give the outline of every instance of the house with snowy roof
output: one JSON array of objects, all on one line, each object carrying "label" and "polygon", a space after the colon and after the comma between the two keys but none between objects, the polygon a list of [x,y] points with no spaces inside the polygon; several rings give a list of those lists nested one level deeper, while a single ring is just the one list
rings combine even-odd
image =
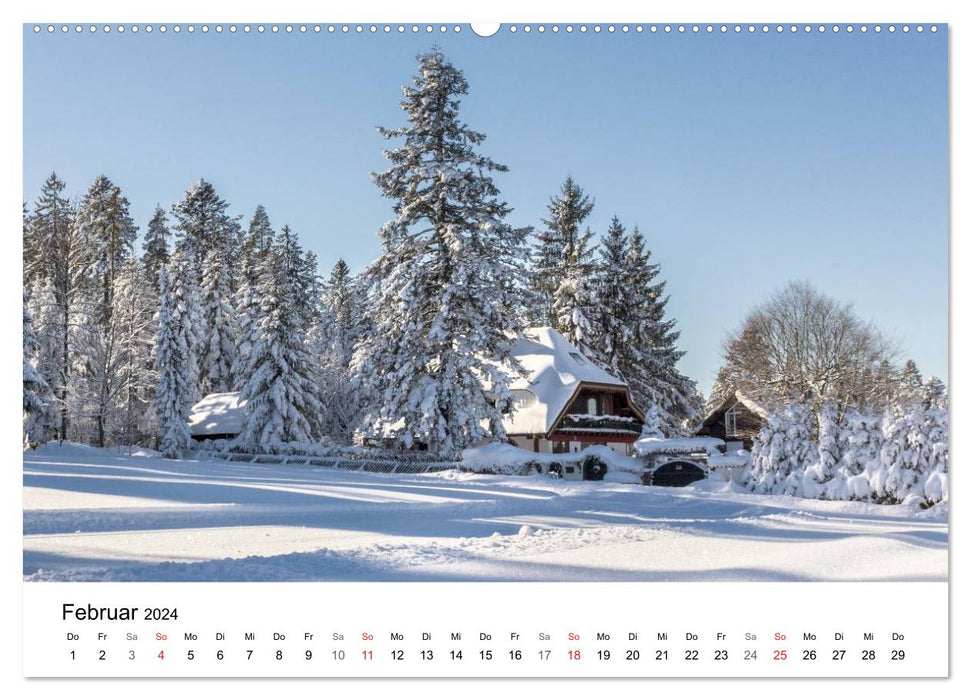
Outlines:
[{"label": "house with snowy roof", "polygon": [[[503,418],[503,424],[510,442],[529,451],[548,453],[566,453],[577,452],[591,445],[605,445],[622,454],[631,454],[633,443],[641,436],[644,414],[631,400],[628,386],[624,381],[610,374],[584,355],[562,335],[551,327],[530,328],[514,343],[511,354],[524,370],[524,375],[514,380],[509,387],[515,398],[515,408]],[[192,407],[188,421],[191,435],[196,441],[234,438],[241,432],[246,403],[237,392],[209,394]]]},{"label": "house with snowy roof", "polygon": [[742,449],[751,451],[753,442],[768,419],[766,409],[740,391],[735,391],[706,416],[695,434],[700,437],[712,437],[722,439],[726,444],[725,451],[730,454]]},{"label": "house with snowy roof", "polygon": [[553,453],[577,452],[592,445],[605,445],[622,454],[630,454],[633,444],[641,435],[645,415],[631,399],[628,385],[587,358],[559,332],[549,327],[529,328],[514,344],[511,354],[525,370],[525,375],[511,384],[510,389],[516,399],[515,410],[505,417],[503,424],[510,441],[517,446],[534,452]]}]

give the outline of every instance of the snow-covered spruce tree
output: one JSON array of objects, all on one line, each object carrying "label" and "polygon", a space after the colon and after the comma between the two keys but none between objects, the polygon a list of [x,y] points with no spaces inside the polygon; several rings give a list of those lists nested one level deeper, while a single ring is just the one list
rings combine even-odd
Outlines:
[{"label": "snow-covered spruce tree", "polygon": [[818,460],[806,469],[802,487],[803,494],[810,498],[812,493],[817,497],[843,499],[844,486],[842,482],[842,474],[839,469],[843,446],[841,442],[842,428],[835,403],[828,402],[823,405],[818,418]]},{"label": "snow-covered spruce tree", "polygon": [[626,274],[629,257],[629,239],[618,217],[614,216],[599,246],[599,257],[593,269],[593,283],[597,291],[598,306],[594,315],[590,343],[593,354],[591,358],[602,367],[617,376],[623,376],[624,370],[629,368],[628,355],[633,336],[633,320],[630,306],[631,294],[635,292]]},{"label": "snow-covered spruce tree", "polygon": [[788,425],[787,440],[787,451],[792,471],[786,485],[785,494],[811,498],[818,497],[819,493],[810,493],[804,490],[805,478],[805,471],[819,461],[818,451],[815,441],[815,417],[809,409],[801,404],[793,403],[787,409],[787,421]]},{"label": "snow-covered spruce tree", "polygon": [[357,412],[354,403],[350,364],[359,326],[360,306],[356,297],[356,286],[350,275],[349,268],[343,259],[339,258],[323,288],[322,304],[309,333],[309,342],[315,358],[318,374],[316,382],[320,390],[320,400],[324,410],[321,419],[321,432],[338,443],[349,443],[352,437],[352,424]]},{"label": "snow-covered spruce tree", "polygon": [[[751,464],[745,475],[744,480],[746,486],[756,493],[769,494],[776,493],[779,487],[780,465],[785,455],[785,429],[781,415],[777,413],[772,413],[762,426],[758,436],[753,443]],[[782,474],[782,482],[788,474]]]},{"label": "snow-covered spruce tree", "polygon": [[[942,456],[945,470],[947,461],[946,448],[946,390],[939,380],[931,378],[926,382],[921,381],[915,364],[908,362],[903,369],[901,385],[893,404],[885,417],[880,469],[875,476],[876,497],[879,501],[891,503],[922,499],[926,480],[931,471],[945,472],[940,467]],[[940,435],[944,432],[944,450],[942,454]],[[938,490],[935,483],[931,487],[932,493]],[[934,482],[938,482],[940,477],[935,477]]]},{"label": "snow-covered spruce tree", "polygon": [[163,456],[169,458],[179,458],[184,450],[191,446],[191,437],[187,423],[188,413],[195,399],[197,380],[194,374],[197,370],[191,344],[191,322],[184,302],[170,284],[168,266],[162,265],[159,275],[159,300],[156,339],[154,352],[158,378],[155,394],[155,401],[160,433],[159,446]]},{"label": "snow-covered spruce tree", "polygon": [[853,411],[844,416],[840,441],[843,447],[843,452],[839,468],[841,476],[840,483],[843,489],[842,493],[835,493],[830,497],[844,500],[873,500],[875,493],[881,490],[885,477],[880,477],[880,456],[883,443],[883,435],[880,416]]},{"label": "snow-covered spruce tree", "polygon": [[38,327],[42,330],[42,354],[50,354],[42,359],[42,373],[52,390],[57,415],[53,438],[61,440],[67,439],[70,431],[69,388],[74,382],[78,365],[77,340],[84,321],[80,316],[89,280],[90,250],[77,236],[78,229],[73,225],[74,209],[63,195],[65,184],[53,172],[45,182],[28,222],[28,234],[25,238],[25,277],[35,288],[42,289],[43,319]]},{"label": "snow-covered spruce tree", "polygon": [[885,414],[883,422],[883,437],[878,468],[872,469],[871,478],[875,501],[882,503],[898,503],[917,482],[916,466],[909,439],[913,425],[921,421],[919,406],[915,403],[903,404],[895,402],[894,406]]},{"label": "snow-covered spruce tree", "polygon": [[575,247],[576,241],[582,237],[581,226],[593,209],[594,203],[568,175],[557,196],[551,198],[548,207],[548,218],[543,220],[544,228],[535,236],[536,240],[531,250],[532,268],[530,276],[531,298],[531,324],[543,326],[557,326],[557,316],[554,309],[557,293],[567,275],[567,252]]},{"label": "snow-covered spruce tree", "polygon": [[343,259],[338,259],[333,268],[324,286],[322,314],[324,321],[324,335],[330,339],[331,351],[337,361],[344,367],[349,367],[356,339],[357,321],[360,311],[354,283],[350,275],[349,267]]},{"label": "snow-covered spruce tree", "polygon": [[947,497],[948,445],[948,424],[946,388],[937,378],[930,378],[918,386],[914,372],[916,366],[909,371],[905,365],[904,376],[908,377],[891,408],[884,417],[883,443],[880,455],[879,467],[874,470],[871,480],[877,501],[891,503],[914,501],[927,506]]},{"label": "snow-covered spruce tree", "polygon": [[23,440],[25,447],[32,447],[46,440],[48,425],[51,413],[50,390],[46,381],[36,367],[37,357],[40,345],[34,332],[33,319],[28,309],[28,292],[26,287],[23,291]]},{"label": "snow-covered spruce tree", "polygon": [[138,231],[129,213],[129,202],[122,194],[120,188],[102,174],[91,185],[82,200],[74,221],[78,240],[90,249],[91,264],[88,271],[96,298],[92,300],[94,323],[101,328],[109,325],[114,306],[113,297],[116,281],[122,266],[134,257],[134,242]]},{"label": "snow-covered spruce tree", "polygon": [[170,253],[169,241],[171,234],[168,228],[165,211],[158,204],[148,225],[143,245],[142,262],[149,281],[150,289],[157,290],[159,268],[168,262]]},{"label": "snow-covered spruce tree", "polygon": [[83,438],[104,447],[115,430],[118,404],[124,383],[123,369],[126,361],[121,340],[121,329],[115,318],[117,304],[115,295],[122,269],[134,258],[134,242],[137,230],[129,213],[129,204],[118,186],[102,175],[95,180],[83,197],[74,220],[75,238],[87,260],[85,280],[79,283],[83,287],[78,295],[80,306],[78,315],[73,325],[77,334],[78,378],[76,395],[82,402],[77,412],[84,420],[77,425],[84,428]]},{"label": "snow-covered spruce tree", "polygon": [[645,411],[645,417],[642,429],[641,437],[654,438],[665,438],[663,431],[659,411],[655,405],[651,405]]},{"label": "snow-covered spruce tree", "polygon": [[382,436],[394,426],[398,445],[407,449],[423,443],[433,453],[451,456],[486,437],[503,440],[502,413],[512,409],[513,398],[509,388],[512,343],[521,330],[521,292],[525,271],[527,229],[514,229],[504,221],[511,210],[502,200],[489,172],[503,172],[507,168],[476,152],[486,136],[471,129],[459,119],[460,96],[469,90],[465,77],[436,49],[418,57],[418,73],[412,85],[403,88],[407,127],[380,130],[387,139],[404,139],[400,146],[384,151],[392,166],[372,177],[384,196],[392,201],[395,215],[380,231],[385,252],[369,272],[380,279],[369,315],[374,337],[359,345],[354,371],[363,382],[370,409],[364,424],[370,434]]},{"label": "snow-covered spruce tree", "polygon": [[596,340],[596,320],[600,303],[594,278],[594,251],[589,245],[594,233],[589,228],[566,244],[563,253],[563,260],[560,271],[559,284],[554,294],[553,309],[554,327],[584,354],[593,357],[597,354],[593,345]]},{"label": "snow-covered spruce tree", "polygon": [[197,281],[199,276],[197,267],[192,260],[180,251],[176,250],[173,254],[167,267],[169,278],[168,282],[178,314],[180,323],[180,331],[185,335],[187,348],[186,363],[187,390],[186,395],[190,405],[202,398],[199,363],[199,349],[203,346],[202,317],[201,292]]},{"label": "snow-covered spruce tree", "polygon": [[[805,408],[796,403],[790,403],[783,411],[770,416],[753,447],[752,465],[746,476],[746,484],[757,493],[802,496],[805,470],[818,460],[818,455],[810,427],[811,415]],[[804,494],[809,497],[817,497],[818,493]]]},{"label": "snow-covered spruce tree", "polygon": [[897,384],[893,407],[900,409],[907,407],[920,401],[923,382],[923,378],[915,362],[911,359],[905,362],[900,372]]},{"label": "snow-covered spruce tree", "polygon": [[[295,271],[297,288],[297,297],[299,306],[298,311],[308,319],[312,319],[320,316],[324,295],[324,285],[318,273],[318,264],[316,254],[309,250],[304,251],[297,245],[297,266]],[[294,235],[294,242],[298,241]]]},{"label": "snow-covered spruce tree", "polygon": [[176,247],[181,251],[200,269],[207,254],[215,249],[226,260],[233,253],[239,224],[228,213],[228,205],[216,192],[212,184],[204,180],[199,180],[188,189],[182,199],[172,207]]},{"label": "snow-covered spruce tree", "polygon": [[924,421],[921,432],[921,451],[922,487],[918,493],[923,499],[922,505],[929,505],[948,500],[949,492],[948,476],[949,468],[949,422],[947,389],[937,377],[928,377],[923,386]]},{"label": "snow-covered spruce tree", "polygon": [[264,206],[260,204],[256,208],[253,216],[249,223],[243,242],[241,251],[244,258],[253,261],[259,261],[266,257],[272,247],[275,236],[270,220]]},{"label": "snow-covered spruce tree", "polygon": [[200,383],[205,392],[231,390],[234,386],[232,371],[236,340],[233,276],[229,274],[230,266],[236,264],[237,252],[240,246],[238,222],[228,214],[228,204],[220,198],[211,184],[201,179],[189,188],[180,202],[173,206],[176,247],[195,266],[199,276],[196,281],[203,291],[202,305],[203,313],[198,331],[201,342],[199,354]]},{"label": "snow-covered spruce tree", "polygon": [[203,261],[201,285],[202,322],[205,334],[199,354],[200,386],[203,394],[228,392],[235,389],[233,371],[237,339],[236,316],[230,284],[229,264],[217,250],[210,250]]},{"label": "snow-covered spruce tree", "polygon": [[272,247],[275,236],[267,213],[263,205],[258,205],[249,225],[241,250],[241,272],[234,298],[237,327],[232,374],[235,388],[243,387],[247,379],[246,373],[249,363],[249,355],[258,331],[257,325],[260,315],[260,302],[258,294],[258,281]]},{"label": "snow-covered spruce tree", "polygon": [[878,414],[883,411],[891,405],[900,383],[900,371],[887,359],[882,359],[873,372],[872,390],[866,410],[873,413]]},{"label": "snow-covered spruce tree", "polygon": [[668,435],[683,435],[692,433],[701,416],[703,400],[694,381],[679,372],[677,364],[684,354],[676,345],[681,332],[676,330],[676,319],[665,318],[668,299],[665,290],[666,283],[658,278],[660,266],[651,262],[651,254],[640,231],[635,227],[630,236],[627,262],[622,273],[629,281],[628,317],[631,340],[620,362],[620,373],[629,384],[634,402],[641,406],[657,405],[661,418],[662,430]]},{"label": "snow-covered spruce tree", "polygon": [[303,254],[289,228],[284,226],[262,266],[257,286],[260,311],[245,373],[246,382],[241,391],[242,398],[247,402],[245,419],[236,443],[237,449],[277,452],[288,443],[307,443],[315,441],[320,435],[318,421],[323,409],[317,397],[314,359],[304,338],[310,319],[304,311],[308,301],[303,299],[300,278],[303,261]]}]

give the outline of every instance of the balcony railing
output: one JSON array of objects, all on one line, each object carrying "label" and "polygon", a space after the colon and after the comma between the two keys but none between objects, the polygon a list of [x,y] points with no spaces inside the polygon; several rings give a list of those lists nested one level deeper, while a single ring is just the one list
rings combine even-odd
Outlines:
[{"label": "balcony railing", "polygon": [[643,423],[637,418],[611,415],[568,414],[557,428],[557,432],[578,432],[624,434],[640,435]]}]

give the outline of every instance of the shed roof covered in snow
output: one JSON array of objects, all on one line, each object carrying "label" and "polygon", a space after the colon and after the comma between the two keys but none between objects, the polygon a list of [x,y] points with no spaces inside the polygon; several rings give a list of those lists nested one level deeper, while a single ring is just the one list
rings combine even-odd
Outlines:
[{"label": "shed roof covered in snow", "polygon": [[239,392],[209,394],[192,407],[188,418],[189,430],[193,437],[202,438],[220,436],[234,436],[241,432],[246,400],[240,398]]},{"label": "shed roof covered in snow", "polygon": [[516,409],[504,419],[504,426],[508,434],[548,434],[570,404],[582,385],[620,390],[627,394],[628,386],[624,381],[612,375],[587,358],[559,332],[549,327],[535,327],[527,330],[513,346],[511,355],[520,362],[527,375],[513,382],[510,386],[517,398]]}]

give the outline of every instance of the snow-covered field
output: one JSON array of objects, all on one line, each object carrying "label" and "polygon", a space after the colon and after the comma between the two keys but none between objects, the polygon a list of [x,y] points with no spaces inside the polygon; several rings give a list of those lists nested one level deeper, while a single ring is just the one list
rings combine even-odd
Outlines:
[{"label": "snow-covered field", "polygon": [[483,476],[450,472],[432,475],[397,476],[298,466],[232,464],[216,461],[170,461],[148,455],[130,456],[79,446],[47,446],[24,455],[24,578],[30,580],[251,581],[531,580],[550,581],[689,581],[946,580],[948,575],[946,511],[741,494],[726,482],[706,481],[679,490],[600,482],[569,482],[542,477]]}]

